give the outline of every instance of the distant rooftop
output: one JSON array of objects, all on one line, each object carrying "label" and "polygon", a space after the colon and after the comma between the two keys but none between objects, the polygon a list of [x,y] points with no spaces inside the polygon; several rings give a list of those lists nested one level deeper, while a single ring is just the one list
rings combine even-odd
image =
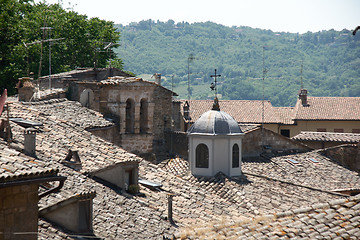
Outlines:
[{"label": "distant rooftop", "polygon": [[316,132],[302,131],[301,133],[291,138],[295,140],[307,141],[311,141],[330,142],[335,142],[352,143],[356,143],[360,142],[360,134],[358,133],[345,133],[325,132]]}]

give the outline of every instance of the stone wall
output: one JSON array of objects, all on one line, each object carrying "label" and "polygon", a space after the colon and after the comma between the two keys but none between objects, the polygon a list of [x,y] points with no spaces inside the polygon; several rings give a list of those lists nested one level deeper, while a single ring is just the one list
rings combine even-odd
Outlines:
[{"label": "stone wall", "polygon": [[[172,92],[156,84],[150,82],[139,80],[130,80],[122,83],[98,85],[90,82],[86,83],[80,83],[72,85],[70,92],[71,100],[80,101],[82,93],[86,92],[90,92],[91,99],[87,100],[81,105],[87,104],[89,108],[102,113],[106,116],[114,119],[118,129],[117,133],[118,137],[114,137],[111,142],[122,147],[127,150],[136,153],[162,153],[166,151],[164,131],[171,129],[172,103]],[[130,101],[134,111],[134,116],[132,120],[133,124],[133,131],[127,130],[127,117],[126,113],[127,101]],[[146,105],[146,117],[141,118],[141,108],[143,101]],[[101,138],[106,133],[100,131]],[[144,127],[144,119],[146,119],[146,127]],[[104,136],[108,139],[108,136]]]},{"label": "stone wall", "polygon": [[[310,150],[310,148],[302,144],[269,130],[264,129],[264,142],[263,144],[269,148],[269,151],[288,151],[292,150],[297,151],[306,151]],[[262,131],[260,127],[256,129],[245,133],[242,144],[242,151],[243,157],[256,157],[260,155],[263,151],[262,146]]]},{"label": "stone wall", "polygon": [[156,87],[154,90],[154,94],[153,98],[154,104],[153,129],[154,139],[154,147],[153,145],[154,152],[163,152],[166,150],[165,143],[165,131],[171,130],[172,103],[172,92],[165,90],[161,87]]},{"label": "stone wall", "polygon": [[188,158],[188,140],[187,133],[185,132],[176,131],[172,132],[170,131],[166,131],[165,136],[166,148],[168,152],[176,154],[186,159]]},{"label": "stone wall", "polygon": [[103,128],[97,128],[87,129],[87,131],[88,131],[95,135],[107,141],[116,144],[114,145],[119,145],[120,143],[120,137],[118,133],[118,128],[115,124],[114,126],[111,126]]},{"label": "stone wall", "polygon": [[323,150],[326,156],[332,159],[333,159],[342,165],[354,171],[360,172],[360,144],[354,145],[356,144],[346,144],[348,145],[344,145],[328,148]]},{"label": "stone wall", "polygon": [[38,184],[29,184],[25,185],[15,186],[0,188],[0,239],[37,239],[38,219]]},{"label": "stone wall", "polygon": [[128,151],[129,151],[136,154],[149,153],[153,152],[153,138],[152,134],[122,134],[120,137],[121,147]]}]

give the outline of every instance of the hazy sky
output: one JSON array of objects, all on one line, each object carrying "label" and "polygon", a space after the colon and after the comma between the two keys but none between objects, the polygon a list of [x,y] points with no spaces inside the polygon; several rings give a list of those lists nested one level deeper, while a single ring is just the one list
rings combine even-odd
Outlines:
[{"label": "hazy sky", "polygon": [[177,22],[185,21],[190,23],[210,21],[229,26],[249,26],[254,28],[269,29],[275,31],[296,32],[303,33],[309,31],[315,32],[330,29],[341,30],[345,28],[351,30],[360,24],[360,0],[216,0],[183,0],[179,1],[163,0],[65,0],[46,0],[50,3],[61,3],[65,9],[70,7],[78,13],[87,15],[89,17],[96,17],[107,20],[126,25],[132,22],[136,22],[149,19],[164,21],[171,19]]}]

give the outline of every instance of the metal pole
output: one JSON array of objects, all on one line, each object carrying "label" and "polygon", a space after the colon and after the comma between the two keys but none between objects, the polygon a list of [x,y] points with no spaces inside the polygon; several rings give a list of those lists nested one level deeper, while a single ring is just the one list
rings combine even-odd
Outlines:
[{"label": "metal pole", "polygon": [[[49,41],[49,87],[49,91],[51,91],[51,41]],[[49,40],[51,39],[51,29],[52,29],[50,26],[49,31]]]},{"label": "metal pole", "polygon": [[262,138],[261,136],[262,140],[262,150],[263,152],[264,144],[264,84],[265,74],[266,70],[265,69],[264,54],[265,46],[263,46],[263,79],[262,84],[263,82],[262,91],[262,133],[261,131]]},{"label": "metal pole", "polygon": [[168,220],[171,222],[173,222],[172,207],[172,203],[174,194],[170,193],[167,195],[168,201]]}]

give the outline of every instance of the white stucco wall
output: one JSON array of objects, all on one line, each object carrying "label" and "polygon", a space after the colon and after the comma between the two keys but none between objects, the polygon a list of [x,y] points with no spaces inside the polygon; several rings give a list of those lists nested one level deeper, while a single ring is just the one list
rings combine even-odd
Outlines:
[{"label": "white stucco wall", "polygon": [[[239,135],[197,135],[189,135],[189,155],[190,169],[193,175],[204,176],[212,176],[216,175],[220,171],[228,176],[240,176],[241,174],[242,156],[241,152],[242,146],[242,140],[243,134]],[[196,160],[196,147],[201,143],[206,145],[209,150],[209,168],[196,168],[195,162]],[[239,148],[239,168],[232,168],[232,148],[234,144],[238,144]]]}]

